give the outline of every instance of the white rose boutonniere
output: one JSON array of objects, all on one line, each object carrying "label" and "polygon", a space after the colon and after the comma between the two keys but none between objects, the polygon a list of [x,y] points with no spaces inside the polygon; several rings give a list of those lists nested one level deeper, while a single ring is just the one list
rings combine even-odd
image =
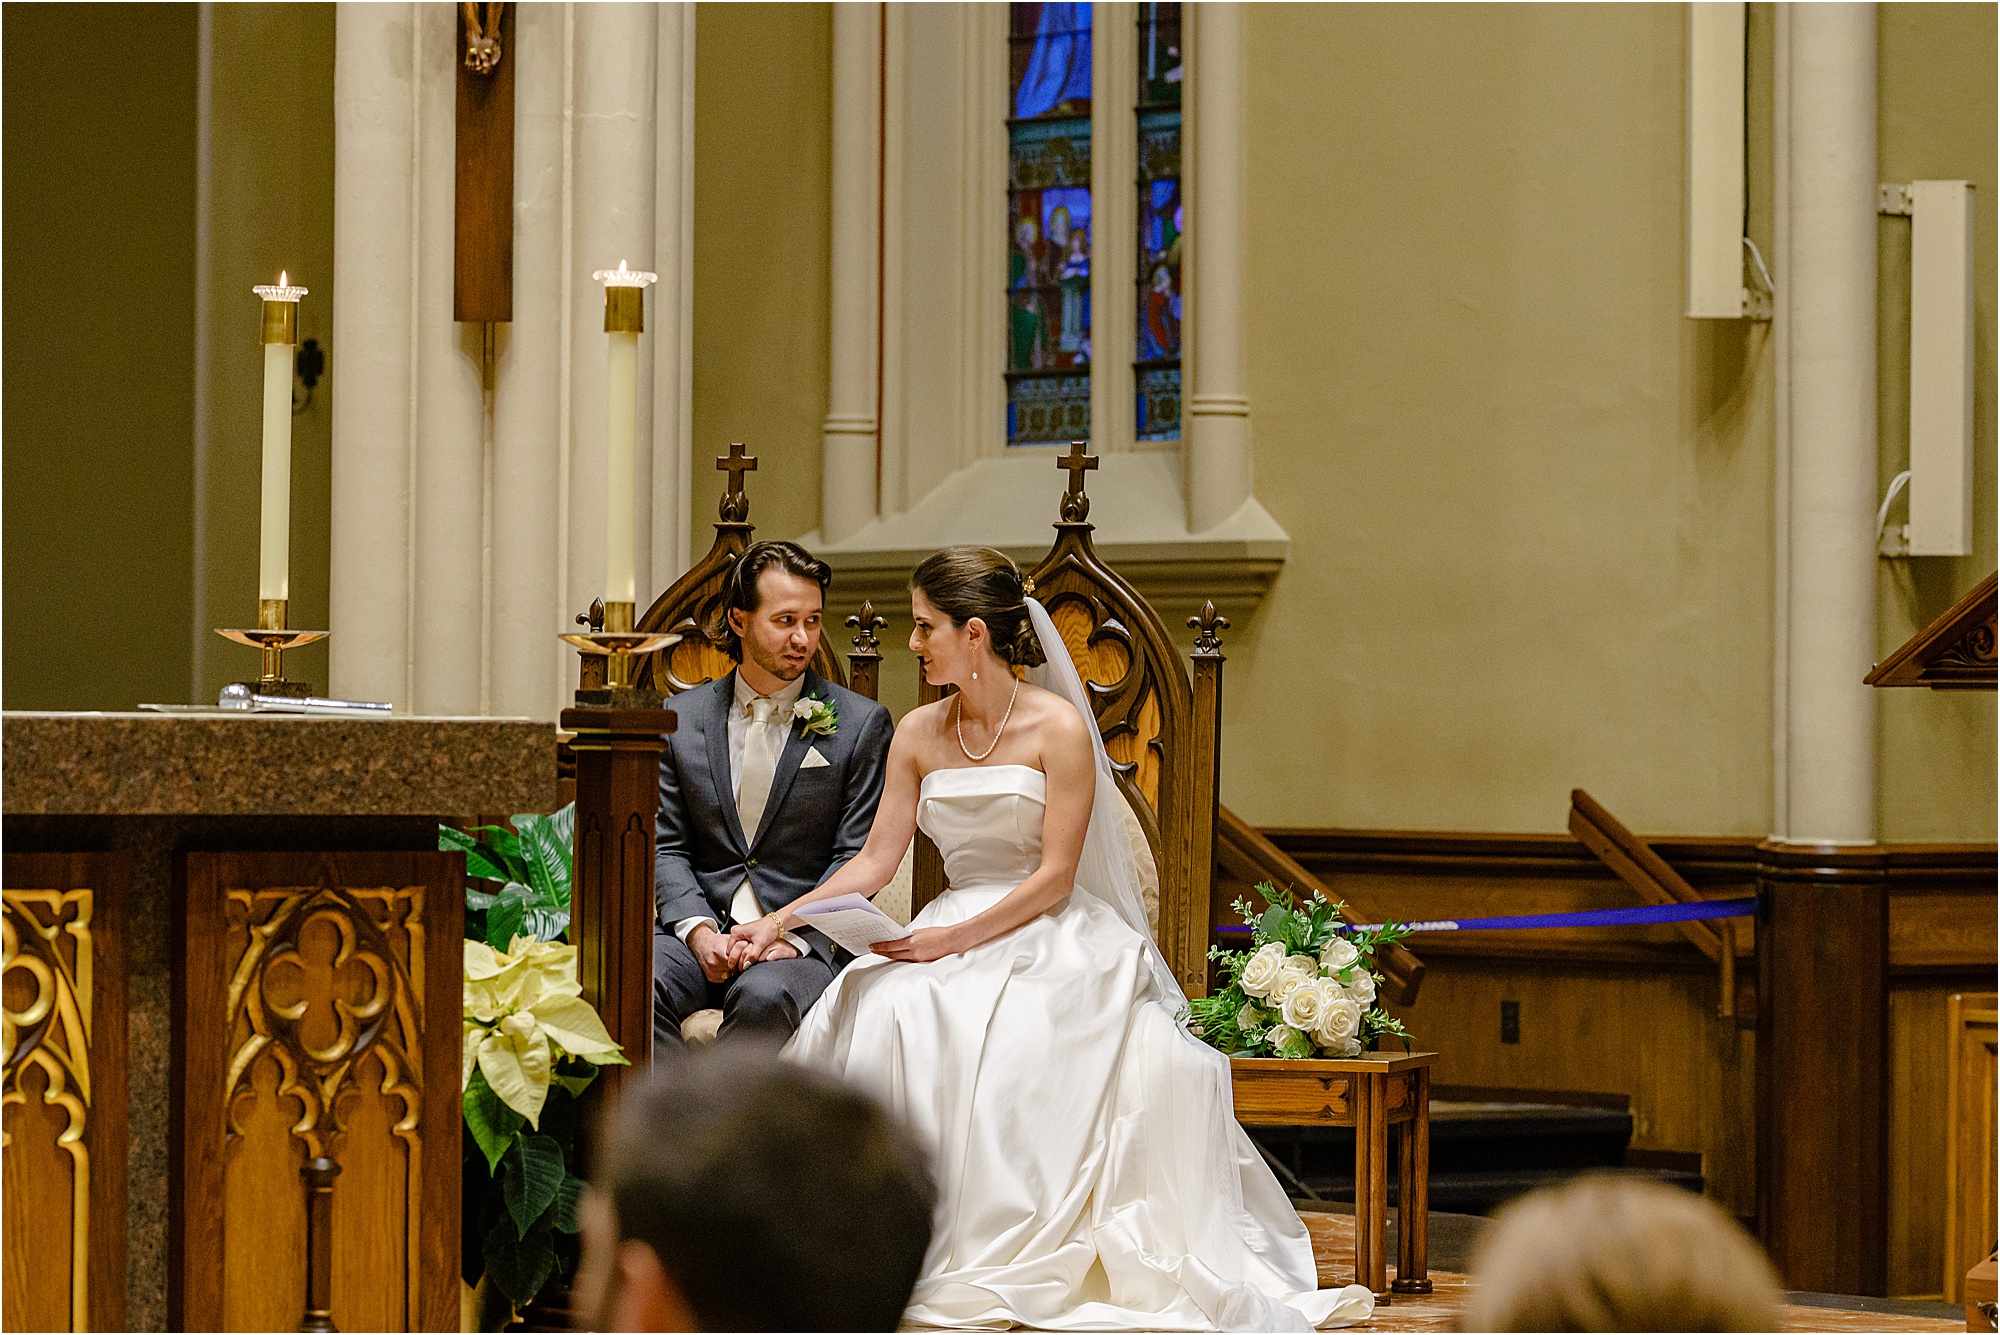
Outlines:
[{"label": "white rose boutonniere", "polygon": [[1243,969],[1240,980],[1243,991],[1250,996],[1262,999],[1270,999],[1272,986],[1278,979],[1286,954],[1284,945],[1273,941],[1255,952]]},{"label": "white rose boutonniere", "polygon": [[793,705],[793,717],[800,722],[804,734],[831,737],[837,730],[838,722],[836,708],[830,699],[803,695]]},{"label": "white rose boutonniere", "polygon": [[1344,935],[1336,935],[1320,950],[1319,961],[1321,968],[1331,974],[1336,974],[1353,964],[1359,957],[1358,948]]}]

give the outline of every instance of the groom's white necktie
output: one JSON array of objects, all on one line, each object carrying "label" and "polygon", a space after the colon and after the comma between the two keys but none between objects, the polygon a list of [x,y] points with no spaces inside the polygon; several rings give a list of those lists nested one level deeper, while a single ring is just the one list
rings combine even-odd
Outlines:
[{"label": "groom's white necktie", "polygon": [[751,721],[745,739],[745,748],[736,793],[739,820],[746,842],[754,842],[766,808],[777,764],[789,733],[789,711],[783,709],[779,701],[766,697],[758,697],[745,705]]}]

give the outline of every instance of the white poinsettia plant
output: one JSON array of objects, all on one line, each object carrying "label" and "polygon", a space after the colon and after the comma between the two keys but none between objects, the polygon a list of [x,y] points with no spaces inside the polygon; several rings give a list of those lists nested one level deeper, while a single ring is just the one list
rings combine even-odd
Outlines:
[{"label": "white poinsettia plant", "polygon": [[1297,1058],[1357,1056],[1381,1034],[1397,1035],[1408,1046],[1410,1037],[1401,1023],[1380,1007],[1377,990],[1381,977],[1375,970],[1377,952],[1409,935],[1409,928],[1396,922],[1358,929],[1345,924],[1343,904],[1331,903],[1316,893],[1302,907],[1286,892],[1263,882],[1255,888],[1267,905],[1260,915],[1242,898],[1233,905],[1253,931],[1251,950],[1210,949],[1209,957],[1221,965],[1224,985],[1211,995],[1190,1002],[1190,1027],[1210,1044],[1233,1056]]},{"label": "white poinsettia plant", "polygon": [[559,1057],[566,1055],[597,1065],[627,1063],[593,1008],[582,997],[576,974],[577,947],[518,934],[504,952],[471,938],[464,943],[464,1018],[462,1088],[470,1091],[476,1071],[498,1099],[537,1128]]}]

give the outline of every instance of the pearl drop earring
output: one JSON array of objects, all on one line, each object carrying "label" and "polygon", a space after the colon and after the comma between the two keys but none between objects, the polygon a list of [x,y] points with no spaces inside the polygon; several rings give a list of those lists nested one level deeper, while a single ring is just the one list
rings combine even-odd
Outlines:
[{"label": "pearl drop earring", "polygon": [[979,674],[976,669],[972,674],[972,680],[979,680]]}]

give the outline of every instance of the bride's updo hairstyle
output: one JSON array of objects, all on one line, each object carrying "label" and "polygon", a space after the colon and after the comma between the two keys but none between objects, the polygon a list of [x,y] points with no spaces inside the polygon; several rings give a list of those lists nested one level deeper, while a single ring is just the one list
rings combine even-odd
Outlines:
[{"label": "bride's updo hairstyle", "polygon": [[910,588],[922,592],[931,605],[960,628],[975,617],[984,622],[995,654],[1014,667],[1034,667],[1046,660],[1028,615],[1021,572],[1012,560],[997,550],[984,546],[960,545],[942,549],[924,560],[911,575]]}]

